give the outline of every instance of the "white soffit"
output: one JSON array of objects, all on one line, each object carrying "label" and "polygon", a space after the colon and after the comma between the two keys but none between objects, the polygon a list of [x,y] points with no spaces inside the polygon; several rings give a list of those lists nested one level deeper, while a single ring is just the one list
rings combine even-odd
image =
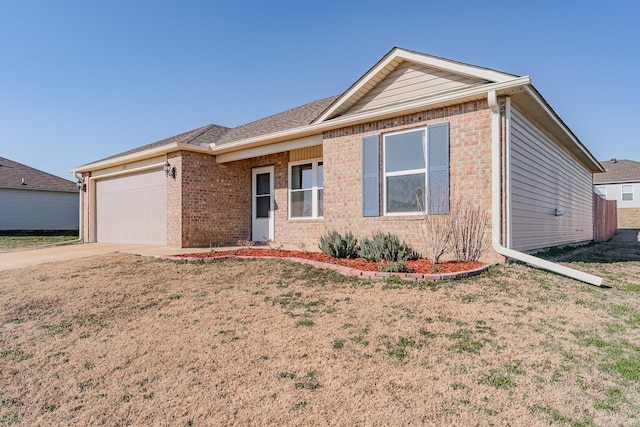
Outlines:
[{"label": "white soffit", "polygon": [[323,138],[322,134],[318,134],[307,137],[256,147],[216,155],[216,163],[223,163],[251,158],[260,156],[273,154],[292,150],[302,148],[314,146],[322,144]]}]

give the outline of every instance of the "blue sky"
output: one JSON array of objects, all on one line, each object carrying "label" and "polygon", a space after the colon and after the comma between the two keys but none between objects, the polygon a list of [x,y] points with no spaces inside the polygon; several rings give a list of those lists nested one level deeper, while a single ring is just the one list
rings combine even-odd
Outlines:
[{"label": "blue sky", "polygon": [[640,65],[640,3],[630,0],[574,2],[546,1],[525,2],[499,1],[322,1],[144,1],[0,0],[0,156],[70,179],[68,169],[210,123],[235,126],[321,98],[343,92],[395,45],[405,48],[520,75],[530,75],[534,86],[598,159],[625,158],[640,161],[640,139],[637,134],[640,92],[636,75]]}]

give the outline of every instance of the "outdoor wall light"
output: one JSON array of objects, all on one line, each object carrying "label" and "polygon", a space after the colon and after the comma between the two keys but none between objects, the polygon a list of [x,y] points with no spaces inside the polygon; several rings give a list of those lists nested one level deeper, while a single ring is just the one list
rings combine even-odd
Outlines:
[{"label": "outdoor wall light", "polygon": [[85,192],[86,192],[86,185],[81,178],[79,178],[76,184],[77,188],[82,191]]},{"label": "outdoor wall light", "polygon": [[565,211],[563,209],[557,208],[556,208],[555,212],[555,216],[561,216],[565,214]]},{"label": "outdoor wall light", "polygon": [[170,177],[169,176],[174,179],[175,179],[176,175],[176,168],[171,166],[167,160],[164,164],[164,168],[163,169],[166,177]]}]

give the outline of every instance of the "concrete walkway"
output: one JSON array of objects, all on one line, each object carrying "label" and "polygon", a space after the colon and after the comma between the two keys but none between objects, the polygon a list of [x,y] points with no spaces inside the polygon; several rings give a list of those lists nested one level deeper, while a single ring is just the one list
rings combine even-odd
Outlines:
[{"label": "concrete walkway", "polygon": [[[119,252],[158,257],[169,255],[175,255],[189,253],[210,251],[208,248],[173,248],[161,246],[132,245],[116,244],[91,243],[80,243],[51,246],[42,248],[0,253],[0,271],[37,265],[45,263],[69,260],[98,255]],[[223,250],[226,248],[216,248],[216,250]]]}]

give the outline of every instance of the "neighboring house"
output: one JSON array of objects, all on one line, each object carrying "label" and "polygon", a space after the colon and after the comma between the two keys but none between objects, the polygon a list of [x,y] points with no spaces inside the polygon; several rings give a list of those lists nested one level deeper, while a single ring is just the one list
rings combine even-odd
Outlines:
[{"label": "neighboring house", "polygon": [[0,157],[0,215],[0,232],[57,231],[67,232],[78,231],[79,223],[79,202],[78,189],[74,182],[44,172],[5,158]]},{"label": "neighboring house", "polygon": [[[181,247],[235,244],[239,239],[270,240],[283,244],[316,247],[320,237],[332,229],[365,237],[378,231],[393,232],[420,249],[418,199],[427,199],[428,214],[448,214],[450,197],[469,199],[494,216],[493,234],[504,247],[528,252],[552,246],[587,242],[593,239],[592,200],[592,175],[603,168],[530,83],[531,79],[402,49],[394,48],[341,95],[318,100],[235,128],[209,125],[73,169],[88,186],[83,198],[83,234],[85,241],[157,244]],[[505,260],[491,249],[485,260]]]},{"label": "neighboring house", "polygon": [[616,200],[617,204],[618,228],[633,228],[640,229],[640,162],[622,159],[620,160],[612,159],[609,161],[602,161],[601,163],[605,169],[605,173],[600,173],[594,174],[594,191],[603,197],[608,200]]}]

